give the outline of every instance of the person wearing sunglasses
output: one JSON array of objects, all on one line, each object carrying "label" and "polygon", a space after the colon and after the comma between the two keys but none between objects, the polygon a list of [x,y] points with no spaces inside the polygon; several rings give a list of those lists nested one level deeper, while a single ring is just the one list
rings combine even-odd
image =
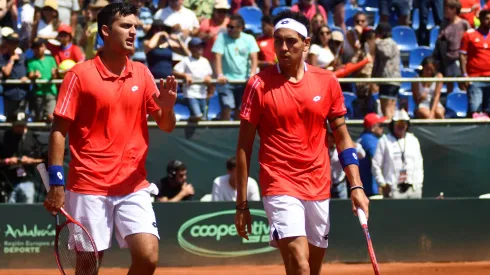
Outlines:
[{"label": "person wearing sunglasses", "polygon": [[214,55],[212,52],[212,48],[217,37],[219,33],[228,31],[226,27],[229,22],[229,16],[230,6],[227,0],[216,0],[211,18],[202,20],[200,26],[199,34],[198,35],[205,43],[205,47],[203,52],[203,56],[207,59],[213,64],[214,62]]},{"label": "person wearing sunglasses", "polygon": [[366,14],[362,12],[359,12],[354,15],[354,27],[348,31],[347,30],[346,37],[344,46],[343,63],[351,62],[356,53],[361,49],[360,37],[361,37],[364,28],[368,27],[368,23]]},{"label": "person wearing sunglasses", "polygon": [[212,51],[215,55],[215,72],[217,75],[217,90],[222,110],[221,115],[221,120],[230,120],[232,110],[236,110],[234,118],[238,118],[243,92],[245,88],[245,84],[232,84],[227,81],[232,80],[239,80],[243,81],[257,72],[258,62],[258,53],[260,50],[254,37],[243,32],[245,24],[244,19],[239,15],[232,15],[227,26],[227,32],[219,34],[213,46]]},{"label": "person wearing sunglasses", "polygon": [[317,29],[317,31],[314,35],[312,40],[312,44],[308,56],[308,63],[313,66],[317,66],[328,70],[330,66],[331,68],[332,62],[336,59],[330,48],[330,42],[332,34],[328,26],[324,25]]}]

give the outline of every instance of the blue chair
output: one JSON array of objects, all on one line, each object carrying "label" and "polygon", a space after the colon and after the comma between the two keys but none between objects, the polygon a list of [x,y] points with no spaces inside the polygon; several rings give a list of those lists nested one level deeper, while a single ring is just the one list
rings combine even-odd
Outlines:
[{"label": "blue chair", "polygon": [[334,16],[332,12],[330,11],[328,11],[327,14],[327,26],[329,26],[331,28],[335,26],[334,20]]},{"label": "blue chair", "polygon": [[435,24],[434,17],[432,9],[429,9],[428,14],[428,20],[426,28],[429,30],[435,27]]},{"label": "blue chair", "polygon": [[415,32],[411,27],[405,26],[397,26],[392,29],[392,37],[397,44],[401,52],[409,52],[413,50],[418,47],[418,45],[417,38]]},{"label": "blue chair", "polygon": [[274,8],[271,14],[273,15],[271,16],[275,16],[277,15],[281,12],[286,10],[290,10],[291,8],[287,6],[281,6]]},{"label": "blue chair", "polygon": [[448,95],[446,101],[446,112],[445,117],[448,118],[464,118],[467,116],[468,106],[468,98],[466,93],[453,91],[453,92]]},{"label": "blue chair", "polygon": [[[414,70],[410,69],[402,69],[401,72],[401,77],[404,78],[417,78],[418,76],[418,75]],[[403,91],[411,91],[412,89],[412,83],[410,82],[403,82],[402,84],[401,82],[400,90]]]},{"label": "blue chair", "polygon": [[364,11],[360,8],[353,8],[349,9],[345,9],[345,22],[347,27],[353,27],[355,24],[354,19],[354,15],[359,12],[360,12]]},{"label": "blue chair", "polygon": [[348,119],[353,117],[354,115],[353,104],[352,104],[355,99],[357,98],[355,94],[350,92],[343,92],[344,100],[345,105],[347,109],[347,117]]},{"label": "blue chair", "polygon": [[366,7],[362,10],[364,10],[364,13],[368,15],[368,18],[372,17],[373,19],[372,25],[371,26],[375,27],[374,28],[379,24],[380,18],[379,9],[377,8],[370,7]]},{"label": "blue chair", "polygon": [[245,29],[249,29],[253,31],[256,35],[257,34],[261,33],[261,19],[263,15],[263,14],[260,8],[251,6],[244,6],[246,7],[241,7],[238,11],[238,12],[243,18],[245,22]]},{"label": "blue chair", "polygon": [[434,49],[435,47],[436,42],[439,34],[440,28],[439,26],[435,26],[435,27],[431,29],[430,34],[430,48]]},{"label": "blue chair", "polygon": [[379,6],[379,0],[359,0],[358,2],[359,6],[365,7],[378,8]]},{"label": "blue chair", "polygon": [[5,122],[6,120],[4,109],[4,103],[3,96],[0,96],[0,122]]},{"label": "blue chair", "polygon": [[177,121],[188,120],[190,116],[190,111],[186,105],[180,103],[176,103],[174,107],[174,110]]},{"label": "blue chair", "polygon": [[412,118],[415,116],[414,111],[415,113],[416,105],[415,100],[414,100],[412,92],[406,92],[400,91],[399,95],[399,99],[397,102],[398,107],[399,109],[404,108],[407,110],[408,115]]},{"label": "blue chair", "polygon": [[413,10],[412,15],[412,28],[416,30],[418,30],[420,26],[420,12],[418,8],[417,8]]},{"label": "blue chair", "polygon": [[414,70],[419,69],[421,69],[421,63],[426,56],[431,56],[433,51],[432,48],[430,48],[426,46],[422,46],[417,48],[410,52],[409,57],[409,68]]},{"label": "blue chair", "polygon": [[216,95],[215,95],[211,97],[208,102],[207,117],[208,120],[214,120],[219,119],[219,116],[221,112],[221,106],[219,101],[219,97]]}]

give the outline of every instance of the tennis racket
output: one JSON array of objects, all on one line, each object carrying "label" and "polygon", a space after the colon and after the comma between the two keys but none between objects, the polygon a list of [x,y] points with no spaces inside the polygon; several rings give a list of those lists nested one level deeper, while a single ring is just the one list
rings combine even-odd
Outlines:
[{"label": "tennis racket", "polygon": [[[56,261],[61,274],[66,275],[95,275],[98,273],[99,263],[99,257],[97,248],[93,239],[88,232],[79,222],[74,219],[66,212],[64,208],[61,208],[60,211],[65,218],[64,222],[60,222],[60,215],[55,215],[56,223],[56,231],[54,249]],[[48,193],[50,189],[49,180],[49,175],[43,162],[36,167],[41,176],[42,181]]]},{"label": "tennis racket", "polygon": [[357,211],[359,221],[363,229],[366,238],[368,250],[371,261],[375,275],[379,275],[379,267],[376,258],[370,235],[368,228],[367,220],[366,216],[364,212],[361,208],[358,208]]}]

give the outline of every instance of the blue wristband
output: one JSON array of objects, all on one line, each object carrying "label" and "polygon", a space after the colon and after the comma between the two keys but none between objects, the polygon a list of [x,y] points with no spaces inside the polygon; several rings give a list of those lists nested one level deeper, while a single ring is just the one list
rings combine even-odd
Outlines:
[{"label": "blue wristband", "polygon": [[345,169],[346,166],[353,164],[359,166],[359,163],[357,155],[357,150],[354,148],[348,148],[339,153],[339,160],[343,169]]},{"label": "blue wristband", "polygon": [[52,186],[65,186],[64,179],[63,171],[64,173],[63,166],[55,165],[53,165],[48,167],[49,181],[49,185]]}]

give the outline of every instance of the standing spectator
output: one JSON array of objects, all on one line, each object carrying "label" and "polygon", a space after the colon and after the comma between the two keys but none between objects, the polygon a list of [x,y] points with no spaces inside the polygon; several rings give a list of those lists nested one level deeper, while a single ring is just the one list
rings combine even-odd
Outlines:
[{"label": "standing spectator", "polygon": [[[467,30],[471,28],[468,22],[458,16],[461,6],[458,0],[446,0],[444,8],[444,15],[445,19],[442,24],[438,39],[436,42],[433,56],[435,57],[439,64],[439,68],[443,69],[441,72],[446,77],[461,77],[461,69],[459,64],[461,41],[464,34]],[[453,91],[454,83],[450,82],[446,83],[447,87],[447,93],[451,93]]]},{"label": "standing spectator", "polygon": [[95,2],[88,4],[88,11],[86,21],[87,19],[87,24],[84,32],[82,36],[80,44],[84,46],[85,59],[92,59],[96,54],[98,50],[103,44],[103,42],[98,33],[97,15],[101,9],[110,3],[106,0],[95,0]]},{"label": "standing spectator", "polygon": [[429,13],[429,9],[431,7],[435,25],[440,26],[443,18],[443,0],[418,0],[419,9],[420,13],[419,18],[418,41],[420,45],[429,45],[430,41],[430,33],[427,28]]},{"label": "standing spectator", "polygon": [[345,7],[346,1],[350,1],[353,2],[350,0],[319,0],[319,4],[327,11],[331,11],[332,12],[334,16],[333,20],[335,25],[339,27],[343,30],[344,34],[347,30],[345,23]]},{"label": "standing spectator", "polygon": [[262,33],[264,34],[257,39],[257,43],[260,49],[258,56],[258,65],[261,70],[273,65],[276,63],[276,56],[274,48],[274,40],[273,36],[274,32],[274,27],[271,15],[270,17],[267,15],[262,17],[261,21],[262,27]]},{"label": "standing spectator", "polygon": [[389,126],[390,132],[379,140],[372,162],[372,172],[381,188],[380,192],[385,197],[389,197],[397,199],[418,199],[422,198],[422,190],[424,177],[423,160],[418,139],[413,134],[408,132],[410,123],[410,119],[406,111],[403,109],[396,112]]},{"label": "standing spectator", "polygon": [[79,63],[85,60],[85,56],[84,56],[83,52],[77,45],[73,44],[72,37],[73,32],[71,27],[67,25],[61,25],[58,29],[57,41],[61,44],[59,45],[54,45],[50,43],[47,44],[47,48],[50,50],[52,55],[55,59],[58,65],[65,60],[72,60]]},{"label": "standing spectator", "polygon": [[298,2],[291,7],[291,11],[298,12],[302,12],[310,21],[316,14],[320,13],[326,21],[327,19],[327,15],[324,8],[316,3],[316,0],[299,0]]},{"label": "standing spectator", "polygon": [[[13,33],[3,38],[4,51],[0,56],[0,64],[3,76],[3,80],[11,79],[14,80],[21,80],[21,82],[28,82],[27,71],[25,64],[25,58],[23,54],[16,52],[16,50],[19,44],[19,37],[17,33]],[[6,118],[11,117],[18,111],[25,110],[25,99],[28,90],[28,86],[23,84],[18,85],[4,85],[3,91],[4,101],[4,110]]]},{"label": "standing spectator", "polygon": [[[36,13],[34,21],[37,21],[41,15],[42,11],[46,6],[50,6],[57,10],[59,17],[60,23],[71,26],[72,30],[76,30],[78,19],[78,15],[80,11],[79,0],[35,0],[34,5],[36,9]],[[52,3],[56,3],[56,8],[54,8]],[[74,35],[74,33],[71,34]]]},{"label": "standing spectator", "polygon": [[228,13],[230,9],[230,6],[227,0],[217,0],[215,3],[212,15],[210,19],[205,19],[201,21],[199,33],[199,37],[206,43],[204,50],[203,56],[206,58],[214,65],[214,55],[212,52],[212,48],[217,37],[219,33],[226,33],[227,30],[226,27],[229,22],[229,18]]},{"label": "standing spectator", "polygon": [[[208,60],[202,56],[203,48],[204,44],[202,40],[196,37],[191,39],[188,46],[191,53],[191,56],[186,57],[175,66],[173,73],[177,78],[184,79],[183,91],[186,104],[191,113],[191,120],[195,120],[206,119],[206,109],[208,96],[213,92],[211,82],[210,84],[213,72],[210,64]],[[193,81],[204,81],[206,84],[193,84]]]},{"label": "standing spectator", "polygon": [[6,4],[4,9],[0,10],[0,26],[3,27],[9,27],[16,31],[17,29],[17,15],[18,17],[17,1],[15,0],[5,0]]},{"label": "standing spectator", "polygon": [[463,19],[465,19],[470,24],[472,28],[479,27],[474,23],[479,20],[478,19],[478,15],[481,8],[480,5],[480,0],[459,0],[461,9],[460,12],[459,16]]},{"label": "standing spectator", "polygon": [[[33,49],[34,54],[34,58],[28,61],[27,69],[29,79],[34,80],[40,79],[43,80],[50,80],[56,77],[57,64],[55,60],[52,56],[46,56],[44,53],[46,49],[46,41],[37,37],[32,44],[31,48]],[[57,89],[55,84],[45,83],[47,84],[34,84],[34,116],[36,121],[41,121],[45,119],[49,122],[51,122],[53,118],[53,114],[56,103]]]},{"label": "standing spectator", "polygon": [[192,200],[194,194],[194,190],[193,185],[187,182],[187,169],[186,165],[182,162],[178,160],[173,160],[168,163],[167,168],[167,176],[161,179],[158,185],[159,193],[155,196],[157,201],[162,202],[176,202],[183,201]]},{"label": "standing spectator", "polygon": [[311,34],[315,34],[320,27],[326,25],[326,23],[325,19],[321,13],[318,13],[313,16],[314,17],[310,20],[311,22]]},{"label": "standing spectator", "polygon": [[409,25],[409,19],[410,13],[412,9],[412,0],[380,0],[379,3],[380,18],[380,22],[388,23],[389,20],[392,13],[392,8],[394,8],[398,18],[399,25]]},{"label": "standing spectator", "polygon": [[59,24],[58,2],[55,0],[45,0],[43,5],[39,13],[36,11],[34,22],[32,38],[54,39],[57,35],[57,31]]},{"label": "standing spectator", "polygon": [[359,169],[362,183],[363,183],[365,193],[368,197],[373,196],[379,194],[378,185],[372,173],[372,160],[375,155],[376,150],[379,139],[383,136],[383,129],[381,123],[385,122],[385,118],[380,117],[375,113],[368,113],[364,118],[364,131],[361,135],[357,142],[357,143],[361,145],[366,154],[366,158],[359,160]]},{"label": "standing spectator", "polygon": [[32,34],[33,21],[34,17],[35,10],[30,1],[31,0],[22,0],[22,4],[21,8],[22,10],[20,15],[21,19],[21,28],[19,32],[20,40],[20,46],[24,49],[28,48],[29,47],[29,43],[33,40],[31,36]]},{"label": "standing spectator", "polygon": [[190,10],[183,6],[184,0],[169,0],[169,6],[163,9],[158,10],[155,14],[154,19],[158,19],[163,21],[165,25],[172,27],[174,31],[182,35],[182,38],[185,39],[190,36],[196,36],[199,30],[199,22],[195,14]]},{"label": "standing spectator", "polygon": [[[417,107],[415,114],[417,118],[428,119],[443,119],[444,117],[445,110],[443,106],[440,102],[441,91],[443,82],[425,82],[415,83],[412,83],[412,90],[414,98],[417,103]],[[422,66],[422,72],[420,77],[439,78],[443,78],[442,74],[437,71],[437,69],[434,58],[429,56],[424,59],[421,64]]]},{"label": "standing spectator", "polygon": [[173,70],[173,59],[172,57],[174,52],[187,56],[188,54],[188,50],[183,41],[176,34],[170,34],[171,28],[165,25],[162,20],[154,20],[151,28],[146,35],[144,42],[144,49],[149,69],[155,79],[164,78],[171,75]]},{"label": "standing spectator", "polygon": [[341,68],[343,63],[342,59],[344,43],[345,40],[342,32],[338,30],[335,30],[331,32],[331,41],[329,46],[331,51],[334,55],[334,61],[332,65],[332,70],[336,70]]},{"label": "standing spectator", "polygon": [[328,26],[324,25],[317,29],[313,36],[308,56],[308,63],[312,65],[312,66],[316,66],[324,69],[328,69],[333,70],[332,65],[335,59],[335,57],[330,48],[330,44],[332,33]]},{"label": "standing spectator", "polygon": [[[212,201],[236,201],[237,193],[236,186],[236,157],[230,157],[226,162],[226,166],[227,174],[216,178],[213,183],[212,192]],[[247,201],[260,201],[260,194],[258,185],[256,181],[252,178],[248,176],[247,195]]]},{"label": "standing spectator", "polygon": [[[490,10],[482,10],[479,15],[479,17],[481,24],[478,29],[470,29],[465,33],[461,42],[460,58],[462,74],[466,77],[486,77],[490,76],[490,37],[488,36],[490,29]],[[490,114],[490,82],[472,82],[468,88],[469,116],[475,118],[488,119],[488,114]]]},{"label": "standing spectator", "polygon": [[8,180],[14,187],[9,199],[9,203],[27,203],[31,204],[35,202],[35,185],[33,181],[36,173],[35,166],[43,161],[41,158],[42,152],[41,147],[36,135],[28,129],[24,113],[14,113],[9,119],[12,123],[12,128],[6,130],[0,140],[0,157],[3,165],[2,171]]},{"label": "standing spectator", "polygon": [[[400,52],[397,44],[392,38],[391,26],[388,23],[382,22],[376,27],[376,33],[378,38],[376,42],[376,48],[372,76],[374,78],[401,78],[400,67]],[[387,82],[379,85],[379,89],[381,108],[384,116],[389,120],[392,118],[396,108],[396,102],[400,85],[398,82]]]},{"label": "standing spectator", "polygon": [[354,15],[354,27],[347,31],[344,46],[343,62],[345,63],[352,62],[352,58],[357,54],[357,52],[361,50],[361,38],[363,31],[368,25],[367,18],[366,14],[362,12],[359,12]]},{"label": "standing spectator", "polygon": [[228,33],[220,33],[211,51],[215,54],[215,71],[218,83],[217,89],[222,109],[221,116],[222,121],[231,119],[231,110],[236,108],[235,117],[239,118],[239,110],[243,93],[245,86],[244,84],[232,84],[226,82],[229,80],[245,80],[256,73],[258,64],[258,55],[259,49],[253,36],[243,32],[245,24],[243,18],[239,15],[232,15],[227,26]]}]

